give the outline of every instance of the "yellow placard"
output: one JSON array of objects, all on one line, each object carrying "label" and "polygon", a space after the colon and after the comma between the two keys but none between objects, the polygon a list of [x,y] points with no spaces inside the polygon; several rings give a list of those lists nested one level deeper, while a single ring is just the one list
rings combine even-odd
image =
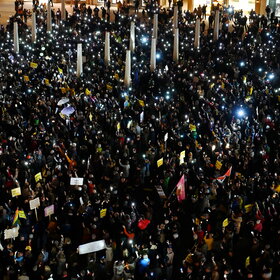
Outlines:
[{"label": "yellow placard", "polygon": [[191,132],[195,132],[196,130],[196,126],[192,124],[190,124],[189,127]]},{"label": "yellow placard", "polygon": [[219,170],[221,169],[222,165],[222,163],[221,162],[217,160],[215,164],[216,169]]},{"label": "yellow placard", "polygon": [[30,62],[30,67],[34,69],[36,69],[38,66],[38,64],[33,62]]},{"label": "yellow placard", "polygon": [[117,124],[117,131],[119,131],[121,127],[121,125],[119,121]]},{"label": "yellow placard", "polygon": [[42,180],[42,175],[40,171],[39,173],[38,173],[33,177],[35,177],[35,181],[36,183],[41,180]]},{"label": "yellow placard", "polygon": [[245,267],[247,268],[250,264],[250,256],[248,256],[245,261]]},{"label": "yellow placard", "polygon": [[280,193],[280,183],[275,189],[276,192]]},{"label": "yellow placard", "polygon": [[91,93],[91,91],[87,88],[86,87],[85,93],[86,95],[90,95]]},{"label": "yellow placard", "polygon": [[49,79],[44,79],[44,82],[46,86],[50,86],[50,84]]},{"label": "yellow placard", "polygon": [[15,197],[21,195],[21,189],[22,188],[18,187],[11,190],[12,197]]},{"label": "yellow placard", "polygon": [[140,105],[140,106],[144,107],[145,105],[144,101],[142,100],[138,100],[138,101]]},{"label": "yellow placard", "polygon": [[89,116],[89,120],[92,121],[93,117],[93,116],[90,112]]},{"label": "yellow placard", "polygon": [[248,213],[252,211],[252,206],[253,208],[254,204],[248,204],[244,206],[246,214],[247,213]]},{"label": "yellow placard", "polygon": [[62,69],[58,67],[58,70],[60,74],[63,74],[63,70]]},{"label": "yellow placard", "polygon": [[23,210],[20,210],[18,211],[19,217],[20,218],[26,219],[26,216],[24,211]]},{"label": "yellow placard", "polygon": [[224,228],[228,226],[229,222],[228,218],[226,218],[223,222],[222,226],[224,227]]},{"label": "yellow placard", "polygon": [[25,82],[29,82],[30,81],[29,76],[25,75],[26,76],[23,76]]},{"label": "yellow placard", "polygon": [[66,88],[62,87],[63,88],[60,88],[62,93],[65,94],[66,92]]},{"label": "yellow placard", "polygon": [[107,84],[106,85],[107,90],[112,91],[113,87],[111,85]]},{"label": "yellow placard", "polygon": [[184,160],[185,156],[185,150],[181,151],[180,155],[180,159],[183,158]]},{"label": "yellow placard", "polygon": [[252,85],[249,89],[249,95],[252,95],[253,91],[253,87]]},{"label": "yellow placard", "polygon": [[102,218],[106,216],[107,210],[108,209],[101,209],[100,212],[100,218]]},{"label": "yellow placard", "polygon": [[162,158],[158,160],[157,163],[157,167],[159,167],[163,165],[163,158]]}]

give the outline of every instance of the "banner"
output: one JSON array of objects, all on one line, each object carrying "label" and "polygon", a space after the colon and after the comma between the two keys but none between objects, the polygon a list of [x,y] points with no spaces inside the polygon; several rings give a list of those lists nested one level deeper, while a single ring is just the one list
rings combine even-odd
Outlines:
[{"label": "banner", "polygon": [[82,254],[86,254],[99,251],[105,249],[106,249],[106,247],[105,240],[98,240],[100,241],[96,241],[84,244],[79,246],[78,249],[80,255]]}]

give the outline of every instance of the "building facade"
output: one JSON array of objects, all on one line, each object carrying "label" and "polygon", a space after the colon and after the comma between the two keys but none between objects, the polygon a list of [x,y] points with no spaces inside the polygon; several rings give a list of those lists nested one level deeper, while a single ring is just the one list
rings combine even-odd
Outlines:
[{"label": "building facade", "polygon": [[184,6],[188,7],[187,8],[187,9],[192,10],[196,7],[204,5],[206,5],[211,8],[212,4],[216,5],[221,4],[219,5],[233,6],[235,10],[239,10],[248,11],[254,10],[258,13],[261,14],[265,14],[265,9],[268,4],[273,12],[274,10],[276,14],[276,15],[280,17],[280,0],[184,0]]}]

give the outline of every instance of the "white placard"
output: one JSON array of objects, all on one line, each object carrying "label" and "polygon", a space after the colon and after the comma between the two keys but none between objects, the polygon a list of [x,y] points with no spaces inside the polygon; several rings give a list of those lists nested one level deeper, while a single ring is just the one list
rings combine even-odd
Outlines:
[{"label": "white placard", "polygon": [[166,197],[166,196],[162,187],[163,186],[157,185],[155,187],[160,197],[160,198],[165,199]]},{"label": "white placard", "polygon": [[140,113],[140,122],[141,124],[144,120],[144,111]]},{"label": "white placard", "polygon": [[11,229],[6,229],[4,232],[4,239],[9,239],[16,238],[19,234],[19,227],[15,227]]},{"label": "white placard", "polygon": [[70,180],[70,185],[83,185],[83,182],[84,178],[80,178],[72,177]]},{"label": "white placard", "polygon": [[168,133],[166,133],[164,137],[164,141],[166,142],[168,138]]},{"label": "white placard", "polygon": [[84,203],[82,197],[80,197],[79,200],[81,205],[85,204]]},{"label": "white placard", "polygon": [[49,216],[53,214],[54,214],[54,205],[50,205],[50,206],[45,207],[44,212],[45,217]]},{"label": "white placard", "polygon": [[95,252],[102,250],[106,248],[105,240],[98,240],[100,241],[96,241],[88,243],[81,245],[78,248],[80,256],[81,254],[85,254]]},{"label": "white placard", "polygon": [[39,197],[38,197],[34,199],[29,201],[30,206],[30,210],[32,210],[39,207],[40,205],[40,201]]}]

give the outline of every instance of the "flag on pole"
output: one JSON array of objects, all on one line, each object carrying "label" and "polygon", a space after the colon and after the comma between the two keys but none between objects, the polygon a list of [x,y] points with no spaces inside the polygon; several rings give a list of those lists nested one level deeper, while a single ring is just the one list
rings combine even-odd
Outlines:
[{"label": "flag on pole", "polygon": [[185,178],[183,174],[181,178],[176,186],[177,188],[176,193],[178,201],[178,202],[182,202],[185,198],[186,197],[185,192]]},{"label": "flag on pole", "polygon": [[230,177],[231,175],[232,167],[230,167],[226,173],[224,175],[214,179],[219,180],[217,181],[222,182],[227,178],[225,177]]},{"label": "flag on pole", "polygon": [[12,224],[13,226],[17,225],[15,226],[20,225],[19,214],[19,210],[17,209],[14,216]]}]

